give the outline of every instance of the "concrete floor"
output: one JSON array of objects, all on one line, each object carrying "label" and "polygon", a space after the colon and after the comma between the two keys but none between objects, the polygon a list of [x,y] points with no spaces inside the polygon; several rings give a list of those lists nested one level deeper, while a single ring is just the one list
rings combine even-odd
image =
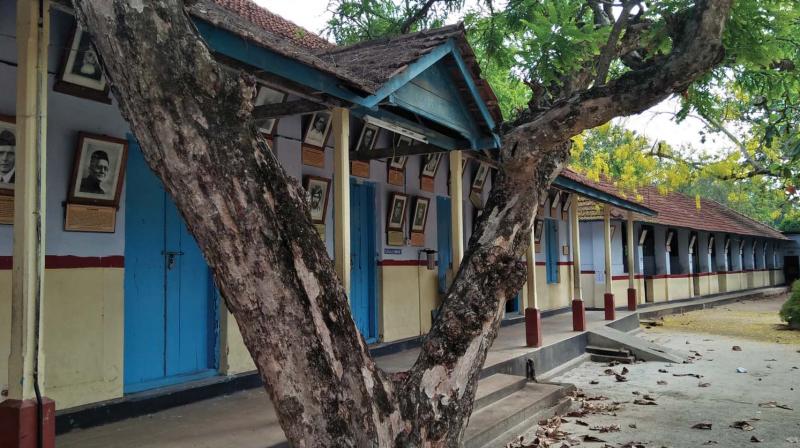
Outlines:
[{"label": "concrete floor", "polygon": [[[270,447],[285,441],[271,402],[262,388],[237,393],[167,410],[150,415],[83,430],[75,430],[57,437],[57,447],[62,448],[151,448],[216,448],[220,447],[257,448]],[[525,347],[524,323],[501,328],[485,363],[485,368],[535,350]],[[544,346],[559,342],[576,335],[572,330],[572,313],[564,313],[542,319]],[[377,358],[378,364],[387,371],[400,371],[412,366],[418,354],[418,349],[413,349]],[[591,329],[609,323],[604,321],[602,311],[587,311],[587,327]],[[616,316],[619,320],[631,313],[618,311]]]},{"label": "concrete floor", "polygon": [[[800,345],[757,341],[748,338],[659,329],[655,332],[645,332],[641,336],[673,349],[683,351],[695,350],[703,356],[690,364],[671,365],[651,362],[629,366],[628,382],[617,382],[614,376],[603,375],[606,364],[586,363],[553,380],[572,383],[591,395],[604,395],[611,401],[623,402],[623,408],[613,416],[592,414],[579,418],[592,426],[618,424],[622,431],[601,434],[575,423],[575,417],[561,427],[574,436],[592,434],[615,446],[633,441],[647,442],[647,447],[700,447],[712,440],[711,446],[728,447],[750,445],[752,435],[762,440],[758,447],[800,447],[800,443],[791,443],[786,440],[800,437]],[[754,311],[776,313],[784,298],[723,305],[731,310]],[[648,393],[656,399],[657,406],[641,406],[631,402]],[[751,431],[731,428],[731,423],[747,419],[755,429]],[[790,406],[793,410],[758,407],[769,400]],[[706,421],[712,423],[712,430],[691,429],[694,424]],[[674,373],[694,373],[702,375],[702,379],[691,377],[674,377]],[[592,447],[604,444],[583,442],[582,446]],[[737,367],[744,367],[748,373],[736,373]],[[667,385],[657,385],[658,379],[667,381]],[[734,345],[740,346],[742,351],[732,351]],[[699,387],[699,383],[710,383],[709,387]],[[592,386],[592,380],[600,382]]]}]

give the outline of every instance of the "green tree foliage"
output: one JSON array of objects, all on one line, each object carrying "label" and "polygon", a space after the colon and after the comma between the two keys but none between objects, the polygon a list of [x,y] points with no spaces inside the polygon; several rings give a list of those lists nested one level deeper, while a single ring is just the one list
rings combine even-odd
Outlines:
[{"label": "green tree foliage", "polygon": [[783,305],[780,311],[780,316],[782,320],[788,323],[793,327],[800,328],[800,280],[793,282],[792,289],[792,293],[790,297]]}]

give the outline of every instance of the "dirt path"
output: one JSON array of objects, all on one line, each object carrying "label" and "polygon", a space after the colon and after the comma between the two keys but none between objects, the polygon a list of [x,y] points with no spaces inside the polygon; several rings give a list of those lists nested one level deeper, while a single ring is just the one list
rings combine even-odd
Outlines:
[{"label": "dirt path", "polygon": [[[583,447],[737,447],[754,444],[761,447],[781,447],[800,448],[800,344],[787,342],[791,338],[760,335],[756,329],[775,325],[759,314],[776,311],[775,304],[763,301],[737,303],[718,310],[719,316],[713,316],[715,310],[692,313],[682,317],[668,318],[665,326],[644,332],[640,336],[692,356],[690,364],[640,363],[628,366],[586,363],[553,380],[575,384],[586,396],[575,401],[576,409],[585,398],[604,397],[608,399],[584,401],[591,412],[581,416],[565,417],[567,421],[558,428],[566,434],[549,445],[532,445],[537,429],[541,431],[549,428],[534,428],[525,435],[524,443],[511,446],[575,446],[577,441]],[[628,369],[623,382],[603,372],[609,369],[620,374],[624,366]],[[692,429],[698,423],[709,423],[711,429]],[[599,438],[602,442],[584,441],[585,434]],[[741,421],[744,429],[730,427]],[[726,333],[740,331],[734,338]],[[743,368],[746,372],[738,373],[736,368]],[[603,427],[614,431],[602,433]],[[765,339],[772,342],[761,342],[753,339]],[[729,322],[724,325],[716,325],[720,321]],[[689,374],[701,376],[677,376]]]}]

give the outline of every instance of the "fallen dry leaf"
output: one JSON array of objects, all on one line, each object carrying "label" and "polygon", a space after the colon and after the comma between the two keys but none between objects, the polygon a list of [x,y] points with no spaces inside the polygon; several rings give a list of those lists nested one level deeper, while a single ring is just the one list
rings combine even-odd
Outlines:
[{"label": "fallen dry leaf", "polygon": [[704,388],[708,387],[712,384],[705,382],[700,382],[698,385],[699,387]]},{"label": "fallen dry leaf", "polygon": [[702,375],[692,373],[688,373],[680,374],[673,373],[673,376],[678,377],[684,377],[688,376],[690,377],[694,377],[698,379],[702,378]]},{"label": "fallen dry leaf", "polygon": [[663,380],[658,380],[657,383],[659,385],[666,385],[668,384],[667,381]]},{"label": "fallen dry leaf", "polygon": [[637,429],[637,427],[636,423],[632,423],[628,425],[630,427],[628,428]]},{"label": "fallen dry leaf", "polygon": [[755,436],[752,436],[750,440],[751,442],[756,443],[761,443],[762,441],[762,440]]},{"label": "fallen dry leaf", "polygon": [[732,347],[732,351],[742,351],[742,348],[739,346],[735,345]]},{"label": "fallen dry leaf", "polygon": [[589,434],[581,436],[584,442],[605,442],[605,440],[599,438],[592,435],[587,435]]},{"label": "fallen dry leaf", "polygon": [[625,367],[624,366],[621,372],[621,375],[627,375],[629,372],[629,370]]},{"label": "fallen dry leaf", "polygon": [[712,423],[710,422],[702,422],[696,424],[692,426],[692,429],[701,429],[708,430],[712,429]]},{"label": "fallen dry leaf", "polygon": [[668,373],[666,369],[658,369],[658,372],[661,373]]},{"label": "fallen dry leaf", "polygon": [[[792,444],[800,443],[800,438],[796,437],[790,437],[785,439],[785,441],[788,443],[794,443]],[[800,350],[797,352],[800,353]]]},{"label": "fallen dry leaf", "polygon": [[713,440],[709,440],[709,441],[703,443],[702,445],[714,445],[718,444],[718,442]]},{"label": "fallen dry leaf", "polygon": [[755,429],[748,421],[737,421],[730,425],[730,427],[738,429],[741,429],[745,431],[751,431]]},{"label": "fallen dry leaf", "polygon": [[587,426],[588,428],[589,424],[587,422],[580,420],[576,420],[575,423],[582,426]]},{"label": "fallen dry leaf", "polygon": [[627,382],[628,380],[627,378],[622,375],[618,374],[615,374],[615,378],[617,382]]},{"label": "fallen dry leaf", "polygon": [[613,425],[601,426],[594,426],[589,428],[590,430],[597,431],[601,433],[618,432],[620,431],[620,427],[616,424],[611,424]]},{"label": "fallen dry leaf", "polygon": [[640,399],[637,399],[633,401],[634,404],[641,405],[657,405],[657,403],[653,401]]}]

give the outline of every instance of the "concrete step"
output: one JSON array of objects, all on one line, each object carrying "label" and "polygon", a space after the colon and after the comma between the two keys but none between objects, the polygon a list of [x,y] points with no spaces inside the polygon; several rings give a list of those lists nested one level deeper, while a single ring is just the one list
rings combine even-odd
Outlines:
[{"label": "concrete step", "polygon": [[473,412],[478,410],[511,394],[523,388],[527,382],[526,377],[498,373],[483,379],[479,380],[476,392],[475,400],[473,408]]},{"label": "concrete step", "polygon": [[536,412],[531,416],[512,428],[503,433],[494,439],[485,444],[480,448],[491,448],[506,447],[508,443],[518,439],[519,436],[526,433],[537,426],[540,421],[548,419],[556,415],[565,415],[572,409],[573,403],[571,397],[563,397],[552,407]]},{"label": "concrete step", "polygon": [[464,437],[464,448],[478,448],[486,446],[490,442],[534,416],[538,417],[544,413],[551,414],[553,408],[560,405],[562,400],[576,387],[572,385],[539,383],[527,383],[523,388],[509,395],[476,411],[472,415]]},{"label": "concrete step", "polygon": [[615,362],[621,364],[631,364],[635,363],[635,358],[631,356],[612,356],[604,355],[592,354],[590,358],[591,362],[606,363],[611,363]]},{"label": "concrete step", "polygon": [[688,354],[678,352],[629,334],[621,332],[609,327],[598,327],[587,331],[588,337],[588,346],[601,347],[612,349],[618,349],[622,347],[628,350],[636,359],[646,361],[656,361],[674,363],[680,363],[687,358]]},{"label": "concrete step", "polygon": [[602,347],[598,346],[588,345],[586,348],[586,352],[595,355],[609,356],[618,357],[626,357],[631,356],[630,350],[620,347]]}]

